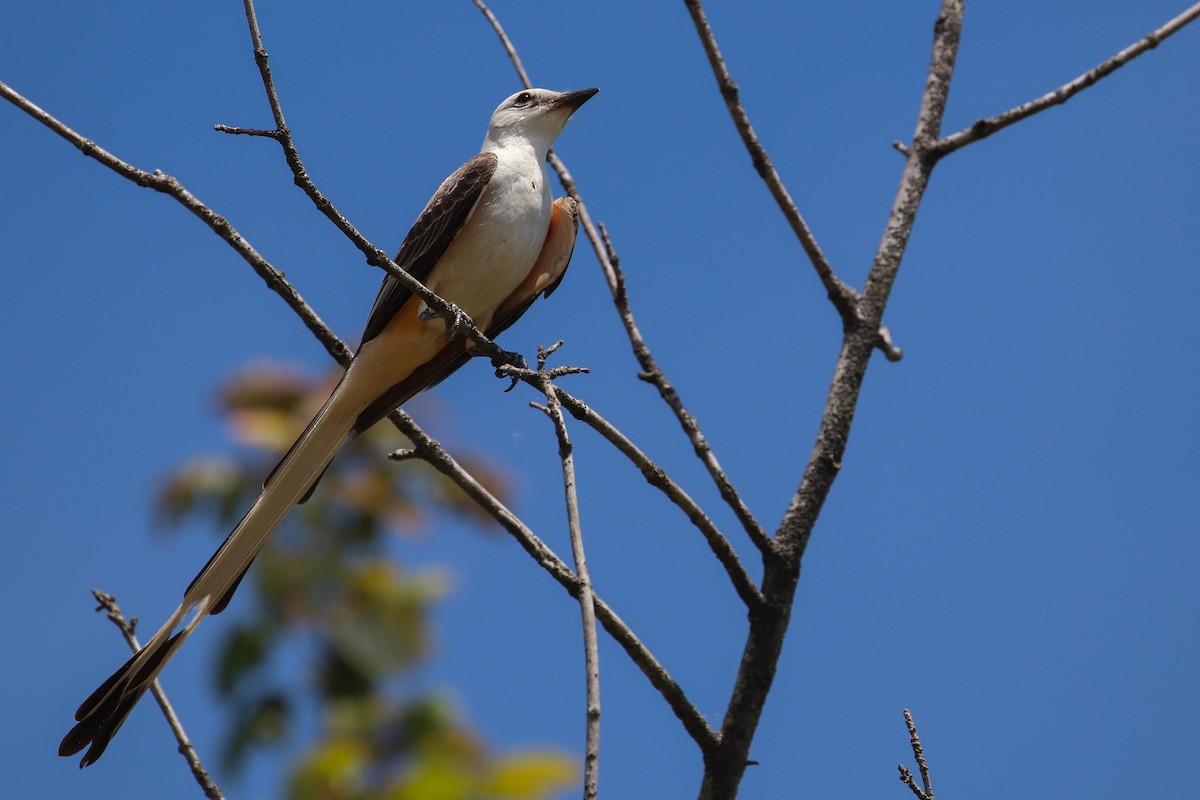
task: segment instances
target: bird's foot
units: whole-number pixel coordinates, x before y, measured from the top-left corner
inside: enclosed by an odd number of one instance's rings
[[[491,359],[493,365],[496,369],[496,377],[507,377],[511,378],[511,384],[503,392],[509,392],[516,386],[520,379],[522,373],[529,373],[529,365],[524,356],[517,352],[512,351],[500,350],[500,352]]]
[[[445,317],[431,309],[426,304],[422,302],[418,315],[418,319],[424,322],[441,317],[445,320],[445,338],[451,342],[457,335],[460,327],[465,319],[465,314],[459,307],[452,303],[448,303],[450,313]]]

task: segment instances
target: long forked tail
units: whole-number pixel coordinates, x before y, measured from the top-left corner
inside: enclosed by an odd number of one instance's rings
[[[163,668],[204,617],[222,611],[256,555],[292,506],[305,499],[353,427],[361,405],[347,395],[345,378],[268,479],[260,496],[187,589],[181,605],[152,639],[101,685],[82,703],[74,715],[77,723],[60,743],[59,754],[68,757],[88,748],[80,763],[81,768],[97,761],[134,706],[147,691]],[[189,614],[194,616],[179,630]]]

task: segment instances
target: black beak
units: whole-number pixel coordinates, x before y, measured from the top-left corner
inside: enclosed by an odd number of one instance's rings
[[[554,108],[564,107],[570,109],[572,114],[584,103],[598,92],[599,88],[590,88],[561,94],[551,102]]]

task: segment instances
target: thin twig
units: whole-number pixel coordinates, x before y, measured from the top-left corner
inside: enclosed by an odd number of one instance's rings
[[[178,743],[178,751],[185,759],[195,779],[206,797],[210,800],[224,800],[224,795],[208,773],[159,682],[155,680],[151,685],[151,691]],[[108,618],[120,631],[133,652],[140,650],[141,645],[135,634],[136,617],[131,622],[125,618],[114,596],[94,588],[91,592],[99,605],[97,611],[102,610],[106,612]]]
[[[745,570],[736,552],[715,524],[691,497],[639,448],[613,425],[582,401],[559,387],[555,386],[555,391],[562,405],[577,419],[587,424],[613,445],[635,465],[650,484],[659,489],[682,511],[705,538],[714,554],[725,569],[735,590],[748,608],[754,608],[762,603],[762,595]],[[500,372],[526,381],[544,393],[543,376],[553,380],[563,375],[586,372],[586,368],[560,367],[550,370],[535,370],[508,365],[501,368]],[[549,414],[548,407],[531,401],[531,406]]]
[[[422,283],[399,267],[384,251],[373,244],[352,224],[320,190],[306,170],[284,116],[279,95],[270,71],[268,53],[264,46],[253,0],[243,0],[244,7],[256,63],[276,126],[274,132],[220,125],[215,126],[216,130],[229,133],[247,133],[251,130],[279,142],[287,163],[293,174],[295,184],[304,191],[319,211],[337,227],[364,255],[368,264],[381,268],[424,301],[430,310],[446,321],[447,328],[470,337],[476,349],[490,357],[495,364],[507,363],[511,355],[494,344],[461,309],[428,289]]]
[[[564,188],[578,203],[581,223],[597,257],[636,357],[642,369],[642,377],[657,388],[661,396],[675,414],[698,456],[708,471],[722,497],[734,512],[750,538],[765,555],[770,553],[770,540],[765,531],[752,514],[721,467],[695,419],[683,404],[677,393],[655,361],[633,318],[624,284],[624,277],[613,263],[615,256],[610,241],[603,240],[574,181],[565,164],[552,149],[548,155],[548,161],[557,174]],[[483,12],[502,44],[523,84],[530,88],[531,82],[514,46],[496,17],[482,0],[471,0]]]
[[[700,0],[684,0],[706,54],[719,89],[731,117],[756,170],[766,185],[810,260],[832,303],[847,323],[854,317],[858,293],[839,278],[774,167],[769,155],[756,134],[740,98],[738,86],[731,76],[706,16]]]
[[[588,425],[610,443],[636,466],[648,483],[658,489],[687,516],[688,520],[699,530],[724,568],[740,598],[748,607],[753,608],[762,603],[762,595],[743,567],[736,552],[714,523],[686,492],[659,466],[619,430],[580,399],[558,387],[557,394],[564,407],[578,420]]]
[[[810,260],[830,299],[846,325],[857,323],[858,292],[839,278],[796,205],[753,128],[741,99],[738,85],[732,78],[709,23],[700,0],[684,0],[729,113],[757,172],[766,185]],[[901,361],[904,352],[892,343],[890,330],[880,325],[877,346],[889,361]]]
[[[921,788],[917,785],[912,774],[903,764],[898,764],[899,774],[899,778],[901,782],[905,783],[919,800],[929,800],[925,795]]]
[[[754,516],[725,472],[695,418],[686,407],[678,393],[658,364],[638,327],[629,302],[624,273],[606,228],[594,225],[585,205],[580,199],[579,208],[581,221],[608,281],[615,306],[624,326],[634,354],[642,370],[638,377],[653,385],[673,412],[692,445],[695,453],[708,472],[722,498],[733,511],[750,539],[767,558],[773,552],[770,538]],[[579,201],[578,190],[570,174],[557,156],[551,155],[551,161],[567,191]]]
[[[483,13],[500,40],[512,64],[525,88],[532,88],[532,83],[515,47],[503,28],[499,20],[485,3],[480,0],[472,0],[473,4]]]
[[[1040,97],[992,117],[978,120],[968,128],[942,138],[935,146],[933,156],[940,158],[962,147],[987,137],[1013,124],[1054,106],[1062,104],[1077,94],[1146,52],[1157,47],[1160,43],[1200,16],[1200,4],[1198,2],[1162,26],[1100,64],[1071,81]]]
[[[545,412],[552,422],[558,440],[568,524],[576,577],[579,589],[578,598],[581,610],[585,657],[586,709],[584,775],[583,800],[596,800],[598,791],[599,745],[601,713],[599,661],[594,596],[585,556],[579,511],[573,451],[557,390],[550,373],[545,370],[546,358],[562,344],[561,339],[556,345],[546,349],[539,347],[538,360],[539,384],[547,399]]]
[[[917,787],[910,771],[903,765],[899,765],[901,780],[907,784],[921,800],[935,800],[931,784],[929,769],[923,753],[923,747],[916,728],[915,722],[909,709],[905,708],[903,712],[905,721],[910,737],[910,743],[922,780],[923,790]]]
[[[483,510],[499,523],[537,563],[573,597],[578,598],[580,590],[578,577],[547,545],[497,498],[466,470],[434,439],[417,426],[405,412],[397,410],[388,417],[422,454],[431,466],[454,481]],[[719,740],[703,716],[668,672],[621,618],[598,595],[594,595],[594,604],[598,620],[664,698],[691,737],[705,754],[712,752]]]

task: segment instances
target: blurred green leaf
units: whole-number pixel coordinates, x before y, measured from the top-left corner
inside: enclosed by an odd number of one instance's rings
[[[233,721],[222,755],[222,763],[229,769],[235,771],[239,769],[251,747],[274,744],[282,740],[287,730],[290,716],[290,707],[286,697],[279,693],[268,693],[249,700],[242,699],[236,707]]]
[[[270,630],[261,625],[251,625],[239,622],[226,637],[218,652],[216,681],[219,692],[223,695],[229,695],[238,683],[262,663],[274,638]]]

